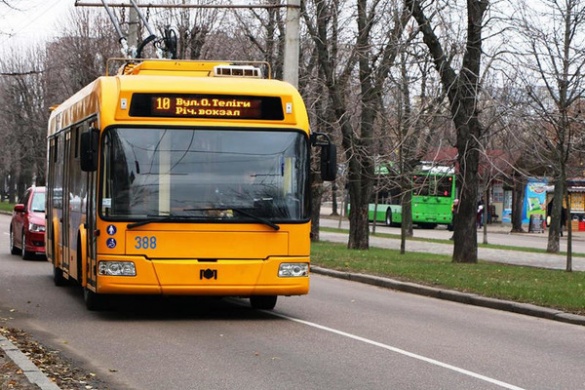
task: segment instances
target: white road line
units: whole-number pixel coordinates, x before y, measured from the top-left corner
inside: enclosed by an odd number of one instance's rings
[[[506,389],[517,390],[525,390],[523,388],[510,384],[464,369],[426,357],[378,342],[362,337],[307,321],[291,317],[271,311],[266,311],[266,312],[278,317],[312,327],[352,339],[381,348],[415,359],[437,366],[490,383],[494,384]]]

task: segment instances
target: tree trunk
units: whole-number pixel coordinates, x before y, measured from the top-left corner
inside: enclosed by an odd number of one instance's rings
[[[349,220],[350,224],[348,246],[349,249],[369,249],[369,236],[368,205],[369,199],[373,185],[373,164],[369,167],[363,165],[367,165],[364,160],[359,160],[355,155],[349,163],[350,167],[349,172],[349,193],[350,207]],[[368,174],[363,172],[371,172]]]
[[[514,186],[512,196],[512,210],[511,217],[512,227],[511,232],[518,232],[522,233],[525,232],[522,226],[522,214],[525,196],[525,193],[527,181],[525,176],[514,176]]]
[[[457,217],[454,223],[454,239],[453,262],[460,263],[477,263],[477,212],[478,190],[479,179],[477,174],[478,170],[479,151],[476,147],[468,149],[464,146],[458,145],[458,161],[460,169],[459,175],[461,187]],[[458,136],[458,140],[463,137],[469,139],[469,135]],[[462,126],[466,129],[467,125]]]
[[[467,39],[461,67],[458,76],[452,67],[439,39],[425,14],[421,0],[405,0],[405,5],[411,12],[423,36],[423,40],[433,58],[435,69],[439,73],[443,87],[448,93],[451,115],[457,131],[457,141],[459,172],[459,176],[461,188],[459,211],[454,224],[454,239],[453,262],[470,263],[477,263],[477,230],[476,226],[479,177],[478,172],[480,140],[483,132],[483,127],[478,118],[478,106],[480,82],[479,76],[481,67],[483,16],[489,4],[488,0],[467,0]]]
[[[331,189],[332,207],[332,211],[331,215],[334,216],[338,216],[339,214],[338,210],[337,191],[337,181],[333,181]]]
[[[311,183],[311,222],[312,220],[311,229],[311,242],[318,242],[320,239],[319,235],[320,221],[320,212],[322,200],[323,188],[322,182],[318,173],[312,172],[311,175],[312,178]]]
[[[555,180],[554,189],[554,196],[552,200],[552,205],[551,224],[549,228],[549,232],[546,252],[551,253],[559,253],[560,249],[560,237],[562,234],[563,226],[566,221],[566,215],[563,217],[563,201],[564,187],[566,184],[564,178],[560,176]]]
[[[572,227],[572,219],[570,213],[570,207],[567,207],[567,209],[563,211],[568,214],[565,219],[568,221],[567,228],[567,247],[566,266],[565,270],[568,272],[572,272],[573,269],[572,264],[572,237],[573,239],[572,232],[573,232]],[[568,192],[565,187],[564,194],[564,203],[570,206],[570,200]]]
[[[413,237],[412,207],[412,185],[410,180],[404,178],[402,181],[402,189],[403,193],[401,198],[402,212],[402,224],[403,230],[406,237]]]
[[[17,192],[16,181],[17,174],[16,172],[17,170],[11,167],[10,172],[8,198],[9,203],[16,203],[18,194]]]

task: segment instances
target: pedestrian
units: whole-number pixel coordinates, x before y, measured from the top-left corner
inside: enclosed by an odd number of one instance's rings
[[[478,228],[482,228],[483,227],[483,223],[484,207],[483,200],[480,200],[478,203],[477,214],[477,226]]]

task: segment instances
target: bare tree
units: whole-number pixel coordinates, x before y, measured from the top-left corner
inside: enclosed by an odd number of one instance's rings
[[[467,238],[476,236],[476,204],[478,197],[479,140],[484,130],[478,115],[479,84],[483,41],[482,32],[484,16],[489,4],[489,0],[467,0],[467,38],[459,72],[455,70],[428,17],[422,0],[405,0],[405,5],[411,12],[418,25],[424,41],[433,58],[436,69],[447,92],[452,116],[457,132],[457,141],[459,173],[461,186],[459,210],[454,219],[454,245],[453,262],[477,263],[477,240]]]
[[[355,5],[336,1],[315,0],[302,3],[302,12],[306,26],[315,46],[319,65],[331,103],[332,115],[341,131],[343,148],[348,168],[348,185],[351,208],[350,217],[350,227],[348,247],[352,249],[367,249],[369,245],[368,203],[370,198],[375,178],[374,143],[374,133],[379,105],[384,83],[398,53],[398,41],[403,31],[408,15],[393,1],[386,2],[361,0],[355,1]],[[348,14],[354,19],[345,21],[354,24],[356,31],[356,37],[354,42],[340,38],[343,24],[340,20]],[[377,44],[372,44],[376,36],[379,40]],[[356,12],[348,13],[349,7]],[[359,100],[349,100],[356,96]]]
[[[3,156],[1,163],[11,181],[11,187],[18,186],[18,193],[23,194],[26,186],[33,184],[41,185],[45,182],[46,142],[46,127],[51,105],[61,102],[74,92],[104,73],[107,58],[112,57],[117,52],[116,39],[106,31],[110,31],[108,21],[87,10],[76,10],[70,17],[70,24],[65,26],[62,32],[63,36],[43,46],[31,47],[23,57],[21,48],[3,56],[0,87],[0,99],[5,107],[10,107],[0,113],[4,141],[1,146]],[[96,37],[96,32],[100,32],[100,38]]]
[[[527,70],[525,79],[526,89],[531,100],[533,113],[542,123],[539,141],[543,143],[548,152],[549,164],[555,187],[552,211],[552,223],[550,227],[547,251],[555,253],[560,249],[559,238],[562,228],[560,223],[563,210],[562,202],[567,200],[567,186],[568,164],[578,136],[582,133],[583,119],[579,109],[570,109],[584,96],[585,86],[583,73],[585,65],[585,43],[582,38],[585,27],[585,2],[581,0],[540,0],[527,3],[522,1],[516,11],[517,18],[516,23],[523,40],[521,44],[525,49],[521,58],[521,65]],[[571,251],[571,232],[569,223],[569,234],[566,271],[572,270]]]
[[[396,151],[389,153],[394,156],[390,160],[396,161],[398,177],[396,183],[401,189],[402,221],[401,228],[401,251],[405,252],[405,238],[413,235],[412,208],[412,192],[416,190],[413,186],[412,178],[421,161],[425,159],[431,149],[437,149],[443,145],[450,146],[449,136],[451,128],[441,123],[444,116],[441,112],[445,95],[439,82],[432,77],[429,63],[430,57],[421,47],[422,42],[413,40],[417,34],[416,30],[411,29],[410,34],[405,37],[400,55],[399,70],[392,80],[395,84],[394,90],[386,92],[384,101],[390,101],[389,96],[395,96],[396,103],[386,108],[383,115],[387,118],[391,118],[395,122],[387,128],[395,130],[387,133],[392,136],[394,142],[389,142],[389,145],[395,145]],[[412,96],[416,91],[418,95]]]
[[[161,8],[159,12],[149,15],[157,28],[158,32],[161,37],[167,36],[175,39],[177,45],[176,50],[177,58],[186,59],[212,58],[205,55],[205,50],[209,38],[213,36],[214,31],[219,30],[222,21],[226,20],[227,11],[220,8],[196,8],[196,5],[190,0],[168,0],[169,8]],[[175,8],[174,5],[190,5],[193,4],[193,8],[188,7],[182,8]],[[215,59],[220,57],[212,57]]]
[[[265,4],[274,6],[273,8],[259,9],[250,9],[247,13],[235,12],[234,15],[238,22],[238,28],[242,30],[243,34],[262,56],[262,60],[271,64],[273,76],[278,79],[282,79],[284,71],[284,55],[285,37],[286,33],[285,28],[285,12],[286,8],[277,6],[283,5],[284,0],[267,0]]]
[[[60,103],[65,99],[106,72],[106,63],[109,57],[119,57],[118,37],[114,35],[114,30],[111,26],[110,21],[97,11],[80,8],[76,8],[69,16],[69,20],[61,32],[61,37],[47,43],[46,48],[45,78],[46,86],[46,100],[49,106]]]
[[[5,57],[0,65],[4,73],[12,76],[2,78],[0,84],[0,102],[4,108],[0,113],[0,120],[2,132],[1,161],[3,171],[8,173],[11,179],[11,201],[15,200],[14,195],[14,185],[16,185],[16,193],[20,198],[28,186],[35,184],[40,185],[44,184],[45,166],[45,145],[46,123],[49,113],[45,109],[43,80],[40,71],[44,60],[43,51],[38,48],[32,48],[24,54],[15,51]]]

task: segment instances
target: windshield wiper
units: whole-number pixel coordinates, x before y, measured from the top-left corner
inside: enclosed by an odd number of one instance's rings
[[[243,215],[253,219],[254,220],[262,223],[268,226],[273,228],[277,232],[280,228],[280,226],[267,219],[253,214],[241,209],[237,208],[228,208]]]
[[[224,207],[201,208],[189,209],[185,209],[182,211],[226,211],[230,210],[239,213],[252,219],[257,222],[267,225],[275,230],[279,230],[280,226],[269,220],[265,218],[255,215],[240,208],[234,207],[229,207]]]
[[[127,229],[133,229],[133,228],[145,225],[152,223],[163,222],[173,222],[179,220],[193,219],[193,217],[170,215],[172,216],[165,216],[161,218],[160,217],[156,218],[152,217],[152,216],[148,219],[143,220],[127,224]]]

